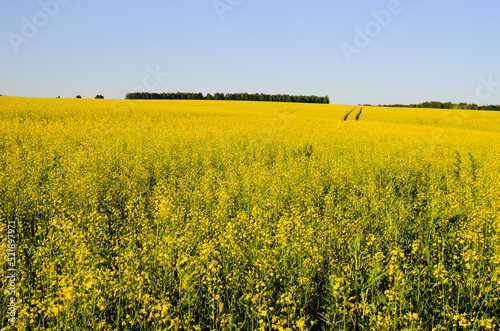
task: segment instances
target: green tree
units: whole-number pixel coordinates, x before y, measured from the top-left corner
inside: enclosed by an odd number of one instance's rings
[[[102,95],[96,95],[95,99],[104,99],[104,96]]]

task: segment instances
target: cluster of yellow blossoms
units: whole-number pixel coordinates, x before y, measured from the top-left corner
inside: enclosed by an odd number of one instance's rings
[[[434,330],[486,330],[500,327],[500,178],[500,113],[470,111],[457,113],[426,110],[365,107],[357,120],[343,119],[353,106],[212,101],[164,101],[39,99],[0,97],[0,219],[4,235],[9,221],[16,224],[17,309],[15,326],[4,317],[0,322],[0,330]],[[7,235],[0,238],[2,257],[1,280],[7,278]],[[0,313],[7,317],[8,284],[2,281]]]

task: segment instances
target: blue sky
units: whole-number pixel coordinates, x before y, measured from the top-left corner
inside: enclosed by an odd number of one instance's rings
[[[152,0],[148,1],[114,0],[2,0],[0,6],[0,94],[43,97],[74,97],[79,94],[88,99],[102,93],[106,98],[121,98],[125,93],[140,89],[152,92],[188,91],[208,93],[221,92],[250,92],[329,95],[332,103],[349,104],[411,103],[432,100],[459,102],[476,99],[480,104],[500,104],[500,19],[500,2],[496,0],[471,1],[399,0],[320,1],[276,0]]]

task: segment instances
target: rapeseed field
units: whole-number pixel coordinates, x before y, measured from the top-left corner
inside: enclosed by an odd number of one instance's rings
[[[1,330],[434,330],[491,330],[500,328],[500,112],[458,111],[232,101],[160,101],[53,99],[0,97],[0,204],[2,269]],[[8,322],[11,266],[8,251],[15,250],[15,325]]]

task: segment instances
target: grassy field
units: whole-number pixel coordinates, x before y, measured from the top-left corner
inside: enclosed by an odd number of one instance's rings
[[[2,266],[0,279],[8,277],[8,224],[15,224],[16,284],[16,330],[486,330],[500,327],[500,113],[490,112],[362,107],[330,105],[216,101],[159,101],[52,99],[0,97],[0,205]],[[8,282],[2,282],[1,313],[7,317]],[[0,328],[8,329],[8,319],[2,318]]]

